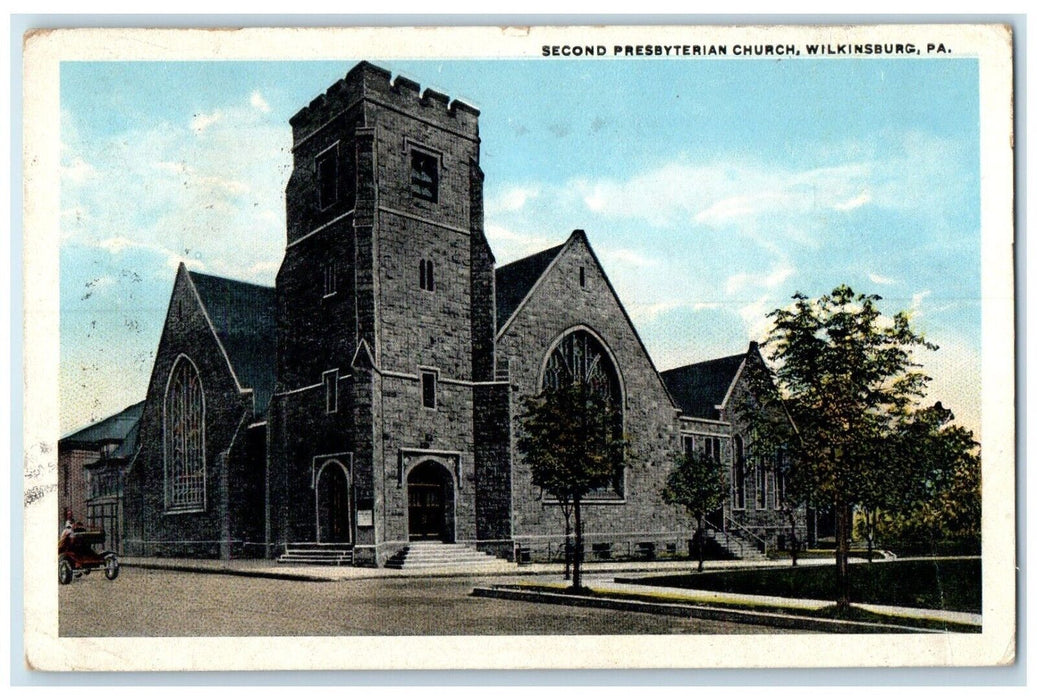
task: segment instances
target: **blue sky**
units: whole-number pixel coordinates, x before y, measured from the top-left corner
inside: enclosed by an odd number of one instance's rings
[[[817,296],[842,283],[883,296],[886,311],[910,310],[915,325],[942,348],[919,357],[933,377],[929,396],[950,406],[964,424],[979,431],[980,276],[978,63],[973,59],[910,60],[639,60],[377,61],[382,66],[479,107],[486,190],[486,232],[500,265],[563,241],[574,228],[584,228],[660,370],[744,350],[750,339],[763,339],[767,312],[787,302],[794,291]],[[348,71],[353,62],[63,63],[61,66],[61,429],[63,434],[143,398],[178,261],[193,269],[273,285],[285,237],[283,189],[291,167],[289,117]]]

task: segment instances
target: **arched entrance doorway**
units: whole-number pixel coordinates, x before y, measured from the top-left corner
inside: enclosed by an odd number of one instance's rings
[[[410,541],[433,540],[447,542],[454,542],[454,484],[452,475],[446,468],[434,461],[425,461],[409,472],[407,480],[408,510],[408,532]]]
[[[324,464],[318,473],[316,491],[317,525],[317,541],[323,543],[348,543],[352,541],[350,514],[350,488],[348,476],[343,465],[336,461],[331,461]]]

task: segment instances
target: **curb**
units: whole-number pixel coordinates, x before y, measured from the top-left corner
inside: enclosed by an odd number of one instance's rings
[[[942,632],[935,630],[889,624],[834,620],[756,611],[744,611],[684,603],[659,603],[615,598],[546,593],[503,587],[475,587],[471,596],[593,608],[598,608],[695,618],[726,622],[737,622],[789,629],[800,629],[819,632],[856,633],[914,633],[937,634]]]
[[[335,578],[288,572],[283,573],[267,571],[251,571],[240,569],[199,567],[177,564],[143,563],[138,562],[130,563],[121,562],[121,567],[193,573],[227,575],[243,577],[312,582],[329,582],[339,580]]]

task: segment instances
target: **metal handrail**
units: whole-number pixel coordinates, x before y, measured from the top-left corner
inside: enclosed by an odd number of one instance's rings
[[[748,535],[750,539],[757,541],[760,551],[765,554],[767,553],[767,544],[766,540],[757,535],[748,528],[725,514],[724,519],[726,523],[730,523],[736,531],[741,531]]]

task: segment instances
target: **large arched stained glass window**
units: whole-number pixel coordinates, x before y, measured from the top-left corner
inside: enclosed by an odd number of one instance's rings
[[[165,478],[165,502],[167,510],[199,510],[205,508],[205,448],[204,397],[201,383],[197,370],[187,358],[181,356],[175,364],[168,381],[164,404]]]
[[[620,410],[621,398],[617,371],[601,343],[591,334],[582,330],[576,330],[565,336],[555,347],[549,356],[545,370],[542,388],[557,388],[581,382],[585,383],[595,393]]]
[[[555,389],[583,382],[593,392],[605,400],[613,414],[613,429],[617,437],[623,433],[623,400],[618,371],[609,354],[597,338],[586,330],[578,329],[570,332],[561,339],[550,352],[544,371],[541,390]],[[595,490],[587,495],[591,498],[613,498],[623,496],[623,471],[621,467],[616,474],[611,487]]]

